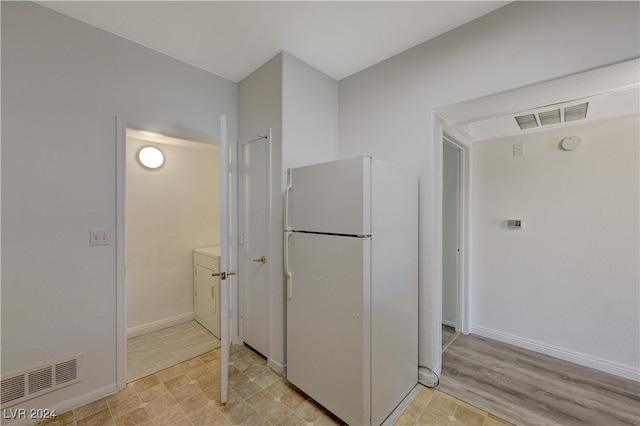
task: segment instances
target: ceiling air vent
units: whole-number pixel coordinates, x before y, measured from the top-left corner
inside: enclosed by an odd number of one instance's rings
[[[531,114],[516,116],[515,119],[521,129],[524,130],[535,128],[539,126],[539,125],[544,126],[570,122],[587,118],[586,117],[588,108],[588,102],[582,104],[565,107],[562,112],[561,109],[556,109],[540,112],[536,114]]]
[[[561,122],[561,117],[559,108],[555,110],[553,110],[544,112],[540,112],[538,115],[540,119],[541,124],[544,126],[548,125],[557,124]]]
[[[572,106],[564,108],[565,122],[574,121],[584,119],[586,118],[588,107],[588,103],[585,103],[577,105]]]
[[[538,123],[537,123],[535,114],[528,114],[530,115],[516,116],[515,118],[519,126],[522,130],[530,129],[533,128],[538,127]]]

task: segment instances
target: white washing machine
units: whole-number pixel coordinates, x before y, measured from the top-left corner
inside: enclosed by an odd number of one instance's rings
[[[205,327],[216,337],[220,340],[220,278],[212,275],[220,272],[220,247],[215,247],[194,248],[194,310],[195,320]]]

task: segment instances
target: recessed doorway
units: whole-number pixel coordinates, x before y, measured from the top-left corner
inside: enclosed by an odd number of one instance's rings
[[[220,347],[220,341],[208,324],[216,323],[215,318],[204,321],[196,315],[195,305],[198,296],[210,298],[214,307],[220,296],[219,289],[205,292],[196,285],[196,252],[220,246],[220,145],[173,137],[157,133],[126,128],[122,161],[123,175],[121,214],[124,220],[120,237],[123,241],[123,255],[127,270],[124,279],[126,347],[126,383],[135,380]],[[156,167],[147,166],[138,156],[151,146],[164,158]],[[212,309],[212,315],[220,315],[220,309]]]
[[[458,143],[449,135],[443,134],[443,186],[442,269],[442,344],[443,352],[452,343],[460,329],[459,321],[460,317],[461,271],[461,253],[462,241],[461,236],[462,222],[461,201],[462,189],[462,150]]]

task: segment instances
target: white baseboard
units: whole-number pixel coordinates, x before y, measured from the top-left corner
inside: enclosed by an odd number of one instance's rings
[[[281,374],[285,375],[286,370],[286,366],[285,364],[281,364],[277,362],[270,358],[269,357],[268,364],[272,369]]]
[[[442,320],[442,324],[443,324],[447,326],[451,327],[455,329],[456,327],[456,323],[455,321],[451,321],[443,319]]]
[[[150,332],[158,330],[190,321],[194,319],[194,312],[189,312],[187,313],[164,319],[133,327],[127,329],[126,333],[128,338],[139,336]]]
[[[640,381],[640,369],[636,367],[627,365],[563,348],[495,330],[480,326],[475,325],[471,327],[471,333],[495,340],[499,341],[547,355],[577,364],[598,370],[636,381]]]
[[[56,406],[56,412],[61,413],[90,403],[98,400],[105,397],[117,393],[117,387],[115,383],[112,384],[93,391],[71,399],[64,402]]]
[[[418,382],[423,385],[429,387],[433,387],[437,386],[439,382],[439,378],[437,374],[433,371],[427,368],[423,367],[418,367]],[[440,365],[436,368],[436,372],[437,371],[441,370]]]

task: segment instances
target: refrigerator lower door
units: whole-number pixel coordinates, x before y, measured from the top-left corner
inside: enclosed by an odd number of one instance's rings
[[[367,238],[357,238],[316,234],[294,233],[290,236],[288,259],[291,276],[287,313],[287,379],[297,387],[348,424],[361,425],[370,424],[370,260],[371,240]]]

